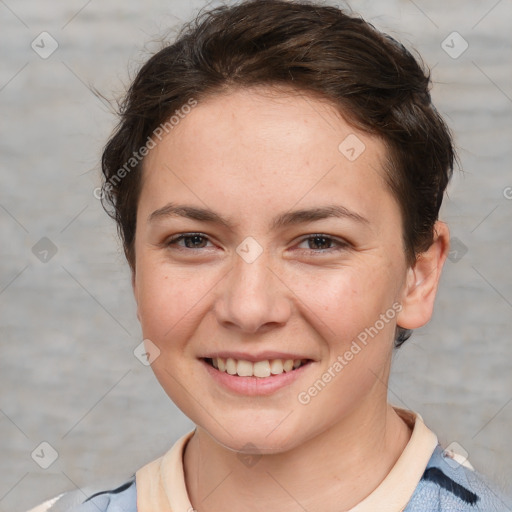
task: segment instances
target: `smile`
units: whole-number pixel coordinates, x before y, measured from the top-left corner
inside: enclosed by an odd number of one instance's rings
[[[265,378],[274,375],[279,375],[286,372],[290,372],[304,365],[310,360],[302,359],[272,359],[253,362],[246,360],[238,360],[231,358],[214,357],[216,358],[205,358],[206,362],[221,372],[242,377],[252,377]]]

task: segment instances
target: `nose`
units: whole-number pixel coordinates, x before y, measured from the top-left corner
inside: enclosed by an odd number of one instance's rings
[[[260,333],[285,324],[290,316],[291,310],[290,291],[270,266],[270,259],[264,251],[255,261],[249,262],[245,260],[237,254],[234,255],[233,268],[222,282],[222,288],[216,300],[215,309],[218,322],[226,328],[235,329],[245,333]]]

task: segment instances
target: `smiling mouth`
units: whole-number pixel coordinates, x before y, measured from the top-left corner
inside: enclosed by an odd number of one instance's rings
[[[226,358],[217,357],[213,358],[202,358],[205,362],[219,371],[233,376],[265,378],[291,372],[312,362],[310,359],[299,359],[295,360],[291,359],[275,359],[253,362],[245,360],[238,360],[231,358]]]

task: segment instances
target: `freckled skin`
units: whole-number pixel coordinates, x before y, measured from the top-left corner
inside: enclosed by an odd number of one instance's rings
[[[201,478],[186,480],[192,498],[198,500],[204,488],[213,488],[220,474],[235,473],[199,510],[222,510],[222,499],[230,496],[230,510],[253,510],[246,496],[258,495],[258,510],[275,510],[289,505],[289,499],[268,482],[268,470],[306,507],[311,493],[316,496],[312,510],[328,510],[331,503],[355,504],[380,483],[407,443],[409,430],[387,403],[386,391],[396,322],[413,329],[429,321],[438,281],[447,250],[447,228],[439,222],[436,242],[417,267],[407,268],[402,238],[400,208],[384,181],[381,165],[386,152],[382,141],[353,129],[336,111],[317,99],[277,94],[252,89],[215,97],[201,103],[145,157],[144,182],[138,207],[133,286],[144,337],[156,344],[162,353],[151,366],[165,392],[199,428],[187,447],[184,466]],[[270,396],[242,397],[215,384],[197,357],[214,349],[259,352],[269,350],[298,353],[314,360],[302,377]],[[350,346],[353,340],[397,302],[404,308],[306,406],[299,403],[296,396],[314,383]],[[367,218],[367,224],[336,217],[272,231],[269,223],[277,215],[291,210],[338,204]],[[148,215],[170,202],[209,208],[237,223],[236,230],[185,218],[169,218],[147,223]],[[353,163],[339,153],[338,146],[349,134],[357,134],[367,148]],[[253,263],[247,264],[235,250],[248,235],[254,238],[264,251]],[[248,473],[233,451],[251,442],[263,457]],[[304,237],[318,233],[351,243],[349,247],[321,251]],[[208,239],[192,250],[181,244],[166,247],[164,241],[179,233],[200,233]],[[246,483],[251,488],[240,502],[235,501]],[[349,491],[340,503],[340,490],[346,485]],[[333,490],[332,479],[343,482]],[[373,467],[370,476],[365,469],[370,463]],[[332,452],[344,455],[333,459]]]

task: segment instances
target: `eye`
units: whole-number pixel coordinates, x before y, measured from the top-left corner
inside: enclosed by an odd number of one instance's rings
[[[303,238],[300,242],[299,246],[304,243],[308,243],[307,251],[318,254],[330,253],[345,250],[351,247],[351,244],[346,241],[337,239],[328,235],[322,234],[314,234]],[[172,237],[167,240],[164,245],[171,248],[176,248],[179,250],[185,250],[190,249],[195,250],[208,248],[206,244],[210,241],[207,236],[202,233],[183,233]]]
[[[181,249],[201,249],[205,247],[204,242],[208,242],[208,238],[204,234],[200,233],[187,233],[183,234],[177,235],[168,239],[165,243],[166,246],[169,247],[175,246]],[[182,241],[184,242],[184,246],[178,243]]]
[[[308,243],[308,250],[314,253],[328,253],[338,251],[345,250],[351,247],[349,243],[343,240],[339,240],[327,235],[321,234],[314,234],[306,237],[301,240],[300,244],[304,243],[304,242]],[[335,247],[331,247],[334,243]]]

